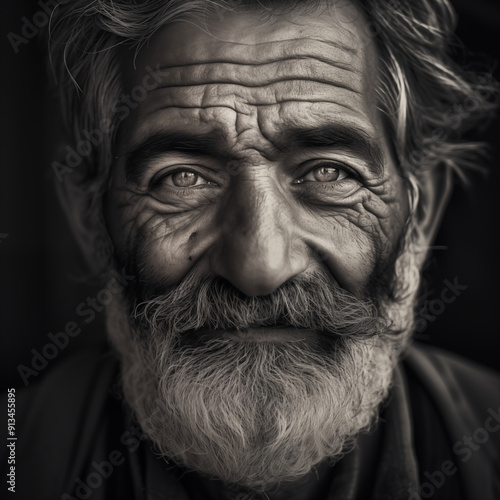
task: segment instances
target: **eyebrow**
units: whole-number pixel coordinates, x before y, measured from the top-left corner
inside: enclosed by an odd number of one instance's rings
[[[369,169],[374,175],[379,176],[383,173],[384,167],[384,156],[382,148],[378,141],[370,137],[368,133],[363,130],[353,126],[341,124],[328,125],[310,128],[294,128],[285,130],[281,140],[286,146],[287,150],[301,149],[328,148],[343,148],[353,153],[365,161]]]
[[[371,138],[367,132],[352,126],[341,124],[333,124],[310,128],[293,128],[283,131],[277,144],[279,150],[284,151],[321,148],[343,148],[350,151],[364,160],[371,172],[378,176],[382,174],[384,165],[384,154],[378,142]],[[131,151],[126,153],[127,158],[125,166],[126,181],[138,182],[143,173],[151,162],[167,153],[176,152],[199,157],[228,158],[228,155],[221,146],[223,139],[221,131],[214,131],[207,133],[196,133],[181,131],[162,131],[154,134],[141,143]]]
[[[125,168],[125,173],[127,181],[138,182],[143,172],[151,162],[167,153],[174,152],[189,154],[190,156],[207,157],[217,157],[226,156],[221,149],[220,144],[220,133],[214,132],[206,134],[197,134],[180,131],[162,131],[154,134],[145,140],[130,152],[124,153],[127,157]]]

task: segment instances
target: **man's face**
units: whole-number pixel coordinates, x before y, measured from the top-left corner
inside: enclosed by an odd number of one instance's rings
[[[135,63],[137,72],[127,65],[129,88],[142,84],[146,67],[159,68],[160,85],[140,102],[125,125],[118,152],[122,157],[115,166],[109,203],[110,227],[117,253],[123,260],[136,259],[134,263],[143,269],[143,280],[163,286],[177,283],[194,270],[223,277],[248,296],[270,294],[290,278],[311,269],[321,271],[354,294],[362,297],[378,264],[387,260],[399,237],[408,214],[406,189],[390,154],[376,100],[377,56],[373,46],[357,34],[365,25],[346,23],[336,8],[324,18],[297,15],[292,22],[286,17],[262,26],[257,14],[226,14],[224,20],[210,19],[211,35],[184,21],[165,28],[141,53]]]
[[[376,100],[377,56],[374,46],[365,40],[362,16],[352,23],[352,7],[336,7],[321,14],[282,16],[263,24],[258,13],[235,13],[209,19],[204,29],[188,21],[169,25],[158,33],[133,61],[125,64],[125,78],[129,90],[140,84],[151,67],[160,85],[135,106],[122,128],[107,203],[107,221],[118,259],[138,275],[140,284],[122,308],[111,305],[108,323],[109,332],[124,360],[124,391],[142,426],[161,450],[193,468],[235,482],[256,485],[295,479],[326,457],[340,453],[346,441],[369,424],[388,389],[398,349],[382,334],[409,330],[408,315],[386,305],[376,310],[390,292],[398,244],[404,235],[409,209],[407,189],[390,152]],[[141,321],[126,321],[135,310]]]

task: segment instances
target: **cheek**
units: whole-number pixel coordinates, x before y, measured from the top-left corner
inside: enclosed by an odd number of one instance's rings
[[[308,242],[309,246],[316,249],[314,256],[344,288],[354,293],[362,295],[370,281],[376,268],[391,258],[394,249],[404,228],[407,214],[405,197],[400,193],[383,199],[370,191],[364,190],[356,202],[334,207],[321,213],[308,211],[303,213],[299,224],[304,230],[301,237]]]
[[[138,228],[135,261],[139,268],[139,275],[146,283],[170,285],[179,282],[193,265],[193,257],[188,247],[189,239],[185,237],[184,231],[180,234],[175,229],[167,227],[163,216],[154,216],[144,225]]]
[[[377,256],[377,244],[378,236],[374,230],[373,223],[366,218],[363,209],[357,205],[353,207],[338,209],[318,219],[317,214],[312,217],[303,218],[301,226],[309,229],[303,238],[313,250],[313,262],[326,267],[330,275],[344,288],[354,293],[361,294],[373,270]]]
[[[133,268],[145,282],[169,285],[180,281],[194,265],[198,254],[196,247],[206,223],[207,211],[199,212],[174,213],[152,198],[122,190],[115,190],[108,198],[106,209],[106,219],[117,259],[129,268]]]

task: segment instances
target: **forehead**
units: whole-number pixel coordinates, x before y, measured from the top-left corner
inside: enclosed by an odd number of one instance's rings
[[[129,60],[125,67],[125,82],[129,90],[142,85],[148,73],[153,74],[157,85],[133,110],[126,126],[129,132],[127,139],[136,142],[164,128],[190,129],[195,121],[200,132],[218,129],[221,137],[243,144],[260,141],[263,150],[271,144],[264,145],[263,136],[278,141],[280,133],[287,127],[303,127],[340,122],[363,130],[371,136],[376,136],[380,127],[374,90],[377,71],[377,55],[374,45],[364,34],[365,20],[352,4],[343,1],[309,13],[278,14],[264,22],[260,12],[225,13],[202,21],[192,18],[167,25],[152,38],[133,61]]]

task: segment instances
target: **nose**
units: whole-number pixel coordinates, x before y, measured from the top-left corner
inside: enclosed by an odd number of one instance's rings
[[[290,278],[301,273],[306,269],[308,262],[307,252],[301,250],[300,238],[297,238],[296,229],[293,218],[293,209],[279,185],[271,178],[257,180],[240,178],[236,180],[226,203],[221,209],[218,215],[219,220],[220,236],[214,244],[210,262],[212,272],[226,279],[247,296],[268,295]]]

